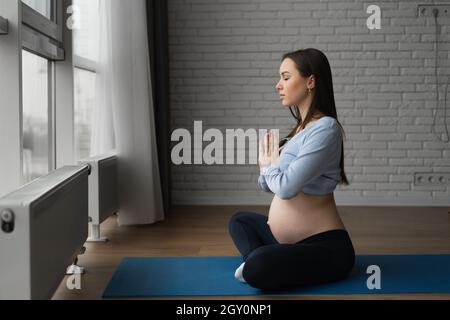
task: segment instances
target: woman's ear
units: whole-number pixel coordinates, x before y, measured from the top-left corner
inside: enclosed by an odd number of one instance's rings
[[[315,77],[316,76],[312,75],[309,77],[308,78],[307,84],[308,88],[313,89],[315,89]]]

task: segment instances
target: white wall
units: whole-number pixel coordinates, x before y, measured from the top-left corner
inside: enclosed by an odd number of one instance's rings
[[[280,136],[285,136],[295,123],[288,109],[283,110],[275,90],[281,56],[285,52],[310,47],[318,48],[326,54],[331,64],[338,117],[344,128],[347,138],[345,142],[345,170],[351,186],[338,186],[335,192],[337,205],[450,205],[450,186],[419,187],[414,185],[414,172],[450,172],[450,143],[439,142],[432,132],[433,116],[436,100],[434,70],[434,19],[416,17],[417,5],[434,1],[378,1],[374,2],[352,1],[170,0],[169,5],[169,38],[172,130],[184,127],[193,132],[193,120],[203,120],[204,130],[211,127],[219,128],[225,134],[225,128],[280,128]],[[258,167],[254,165],[209,166],[205,165],[172,165],[173,199],[175,204],[268,204],[273,196],[257,189]],[[450,75],[449,50],[449,19],[438,18],[441,25],[439,74]],[[378,4],[382,11],[381,30],[369,30],[366,25],[368,4]],[[434,127],[445,139],[442,110]],[[442,99],[445,86],[440,85]]]

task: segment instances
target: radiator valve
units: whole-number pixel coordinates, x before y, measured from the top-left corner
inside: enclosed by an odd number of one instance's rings
[[[14,214],[11,210],[5,209],[7,210],[3,210],[0,214],[1,226],[2,231],[6,233],[12,233],[14,229]]]

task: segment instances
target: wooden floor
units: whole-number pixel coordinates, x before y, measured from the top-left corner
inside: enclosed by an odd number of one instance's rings
[[[165,221],[146,226],[118,227],[115,215],[102,224],[102,234],[110,239],[109,243],[86,244],[86,253],[79,257],[79,265],[86,267],[87,273],[81,277],[81,290],[67,290],[65,278],[52,299],[100,299],[113,273],[123,257],[130,256],[200,256],[239,255],[228,234],[227,225],[230,216],[238,211],[250,211],[268,214],[268,207],[248,206],[191,206],[187,207],[175,207],[167,216]],[[417,254],[450,253],[450,215],[445,208],[373,207],[339,207],[339,211],[353,242],[357,254]],[[450,295],[429,294],[397,295],[354,295],[332,296],[273,296],[239,297],[239,299],[412,299],[450,299]],[[192,299],[234,299],[237,297],[192,297]]]

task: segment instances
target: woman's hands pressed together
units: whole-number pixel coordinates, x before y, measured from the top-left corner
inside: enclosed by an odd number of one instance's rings
[[[272,166],[276,164],[279,158],[279,143],[277,138],[275,134],[271,130],[265,134],[262,140],[259,145],[259,159],[260,173],[262,168],[272,164]]]

